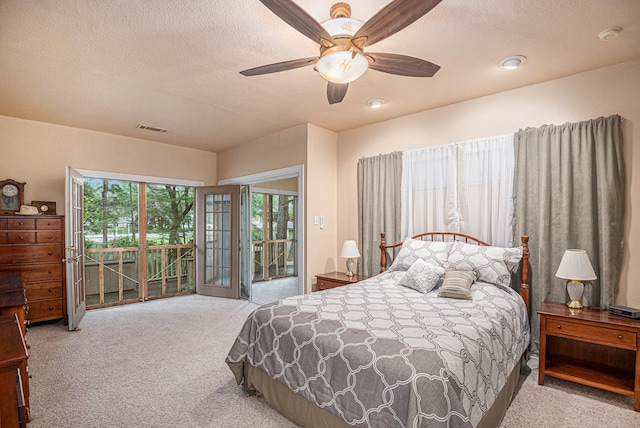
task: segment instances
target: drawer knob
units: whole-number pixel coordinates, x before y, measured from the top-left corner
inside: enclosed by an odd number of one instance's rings
[[[50,235],[49,234],[48,239],[52,239],[54,238]]]
[[[616,337],[619,339],[623,339],[623,335],[620,334]]]
[[[49,311],[52,311],[53,309],[53,307],[51,306],[49,306]]]
[[[52,272],[52,270],[48,270],[48,273],[51,274]]]
[[[561,329],[561,325],[559,323],[557,326],[558,329]]]
[[[24,236],[20,236],[19,238],[20,240],[24,240]]]
[[[52,293],[53,289],[52,291],[52,288],[50,288],[48,289],[49,293]]]
[[[50,251],[49,250],[48,255],[52,255],[52,252]]]

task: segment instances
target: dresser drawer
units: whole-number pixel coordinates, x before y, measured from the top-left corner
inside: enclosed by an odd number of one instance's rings
[[[12,247],[0,249],[0,264],[15,264],[34,263],[61,262],[62,258],[62,249],[60,245],[51,245],[21,246],[17,245]]]
[[[62,218],[54,218],[42,217],[37,219],[36,220],[36,228],[39,230],[62,230]]]
[[[606,343],[628,347],[636,347],[637,341],[636,332],[599,326],[591,324],[570,322],[562,319],[551,318],[547,318],[545,326],[546,334],[550,335],[571,336],[579,340],[598,343]]]
[[[29,283],[25,284],[25,292],[28,304],[34,301],[62,298],[63,296],[63,284],[59,281],[55,282]]]
[[[35,322],[56,319],[62,318],[63,314],[63,303],[62,299],[54,299],[35,302],[27,302],[28,310],[27,319],[31,322]]]
[[[17,273],[21,273],[24,283],[27,284],[32,282],[55,281],[62,281],[62,270],[63,268],[61,263],[47,263],[49,264],[31,265],[26,265],[4,266],[0,267],[0,273],[6,272]]]
[[[32,231],[9,231],[7,234],[7,243],[12,244],[34,244],[36,241],[36,233]]]
[[[32,218],[10,218],[7,222],[7,230],[32,230],[36,228],[36,219]]]
[[[0,230],[6,230],[7,226],[7,220],[4,218],[0,218]]]
[[[62,231],[55,231],[40,231],[36,232],[36,242],[39,243],[58,243],[58,244],[62,242]]]

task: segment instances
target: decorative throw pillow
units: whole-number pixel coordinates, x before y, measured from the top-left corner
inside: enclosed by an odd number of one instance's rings
[[[419,258],[409,269],[399,282],[399,284],[423,293],[427,293],[433,289],[436,285],[441,276],[445,273],[445,268],[426,262]]]
[[[475,279],[475,272],[471,271],[459,271],[449,270],[445,272],[444,281],[438,293],[438,297],[444,297],[471,300],[470,288]]]
[[[515,268],[522,257],[522,247],[506,248],[468,244],[463,242],[455,242],[451,248],[448,257],[449,268],[455,270],[466,270],[475,272],[478,280],[485,282],[509,287],[511,280],[511,271]]]
[[[401,248],[394,261],[387,271],[397,271],[408,270],[414,264],[416,260],[421,259],[429,263],[446,268],[447,258],[452,242],[432,241],[424,241],[419,239],[407,238],[403,243]]]

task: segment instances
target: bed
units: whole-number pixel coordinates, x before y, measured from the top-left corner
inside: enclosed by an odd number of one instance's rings
[[[522,247],[498,248],[464,234],[436,232],[417,235],[401,243],[388,245],[381,234],[381,273],[358,283],[319,292],[296,296],[261,306],[249,315],[226,359],[236,381],[248,391],[260,394],[284,416],[304,427],[498,427],[512,398],[529,341],[528,298],[528,237],[522,237]],[[387,259],[393,261],[387,269]]]

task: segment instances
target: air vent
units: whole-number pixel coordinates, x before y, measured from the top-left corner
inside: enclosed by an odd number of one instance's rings
[[[147,130],[155,132],[165,133],[169,130],[160,128],[139,124],[137,127],[139,129]]]

